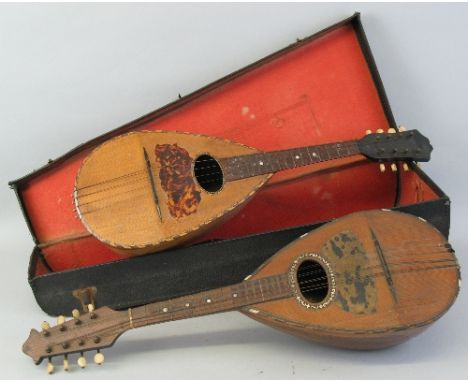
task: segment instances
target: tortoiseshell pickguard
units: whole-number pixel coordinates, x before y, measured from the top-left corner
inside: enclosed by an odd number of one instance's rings
[[[156,145],[155,150],[156,158],[160,165],[159,176],[163,190],[165,191],[168,197],[167,203],[170,214],[175,218],[179,218],[190,215],[196,212],[201,199],[200,193],[197,189],[191,173],[192,158],[186,150],[176,144],[166,144]]]
[[[344,231],[339,233],[325,243],[322,249],[322,253],[332,265],[335,275],[337,291],[335,301],[344,310],[356,314],[369,314],[376,311],[377,293],[373,273],[370,268],[369,259],[360,242],[356,236],[350,231]]]

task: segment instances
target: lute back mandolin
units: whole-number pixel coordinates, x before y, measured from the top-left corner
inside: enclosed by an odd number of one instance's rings
[[[33,329],[22,349],[37,364],[48,358],[48,372],[54,371],[52,357],[65,356],[64,369],[69,369],[68,354],[79,353],[78,363],[80,367],[86,367],[85,351],[98,350],[93,360],[100,365],[105,359],[100,349],[112,346],[118,337],[128,330],[148,325],[228,311],[237,310],[262,323],[304,338],[335,346],[356,349],[376,349],[398,344],[420,333],[447,311],[458,294],[460,275],[457,260],[451,247],[440,232],[422,219],[404,213],[385,211],[370,211],[351,214],[327,224],[301,237],[281,250],[241,283],[120,311],[104,307],[95,310],[89,305],[89,312],[82,315],[75,309],[72,320],[66,321],[62,315],[54,328],[43,322],[41,333]]]
[[[83,163],[76,178],[74,197],[77,213],[87,230],[102,242],[119,251],[134,255],[158,251],[181,243],[199,235],[230,216],[249,200],[268,180],[275,172],[330,160],[357,155],[362,155],[374,161],[428,161],[432,148],[428,140],[416,130],[396,132],[392,129],[390,133],[370,133],[359,140],[334,143],[270,152],[262,152],[244,145],[221,139],[187,133],[164,131],[131,133],[114,138],[96,148]]]

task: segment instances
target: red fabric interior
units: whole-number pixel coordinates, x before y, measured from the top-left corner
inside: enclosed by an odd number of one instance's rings
[[[230,139],[264,150],[271,150],[360,138],[366,130],[387,129],[388,125],[374,82],[352,26],[345,25],[236,79],[163,116],[148,123],[141,129],[148,130],[162,129],[201,133]],[[290,170],[274,176],[271,181],[280,183],[262,189],[247,206],[230,220],[200,240],[235,237],[327,220],[358,210],[391,207],[395,197],[396,177],[390,172],[380,173],[377,164],[361,160],[353,164],[357,159],[340,161],[340,171],[320,170],[290,182],[279,182],[294,177],[305,169]],[[40,243],[87,231],[74,213],[72,196],[74,181],[78,168],[89,151],[73,156],[53,170],[36,177],[21,190],[24,204]],[[124,258],[91,237],[53,245],[43,249],[43,253],[52,269],[57,271]],[[414,173],[403,173],[402,203],[406,204],[438,198],[435,192]]]

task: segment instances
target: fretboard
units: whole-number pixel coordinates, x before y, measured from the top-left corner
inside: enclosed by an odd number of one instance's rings
[[[233,310],[253,304],[285,298],[291,295],[291,290],[288,283],[287,275],[282,275],[272,276],[256,280],[247,280],[235,285],[216,289],[191,295],[146,305],[132,309],[132,327],[138,327],[170,321],[200,316]]]
[[[278,151],[252,154],[227,158],[220,160],[225,180],[230,181],[276,172],[287,169],[290,169],[307,165],[355,155],[360,153],[358,146],[356,141],[346,141],[342,142],[311,146]]]

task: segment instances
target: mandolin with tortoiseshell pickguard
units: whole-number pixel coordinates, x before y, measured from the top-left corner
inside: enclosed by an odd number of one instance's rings
[[[93,306],[88,307],[89,312],[82,314],[74,310],[73,319],[66,321],[62,315],[57,326],[51,327],[45,322],[40,332],[33,329],[22,350],[37,363],[49,358],[48,371],[54,370],[53,357],[64,356],[64,368],[69,370],[68,354],[79,353],[78,366],[86,367],[85,351],[98,350],[93,359],[99,364],[105,360],[101,349],[113,345],[119,336],[130,329],[176,320],[235,310],[239,311],[260,322],[292,334],[329,345],[355,349],[376,349],[398,344],[420,333],[445,313],[453,303],[458,293],[460,276],[459,265],[451,247],[442,234],[424,220],[409,214],[386,211],[366,211],[352,214],[329,223],[299,238],[279,251],[241,283],[118,311],[105,307],[94,310]]]
[[[271,152],[264,152],[227,140],[195,134],[165,131],[145,132],[134,132],[116,137],[97,147],[82,164],[76,179],[74,194],[75,205],[79,217],[89,232],[105,244],[121,252],[134,255],[158,251],[179,244],[205,232],[234,213],[250,199],[268,180],[275,172],[351,156],[362,155],[374,161],[390,161],[392,169],[396,169],[396,162],[403,161],[403,168],[407,168],[406,161],[428,161],[432,148],[428,140],[416,130],[395,132],[392,128],[389,133],[369,133],[361,139]]]

